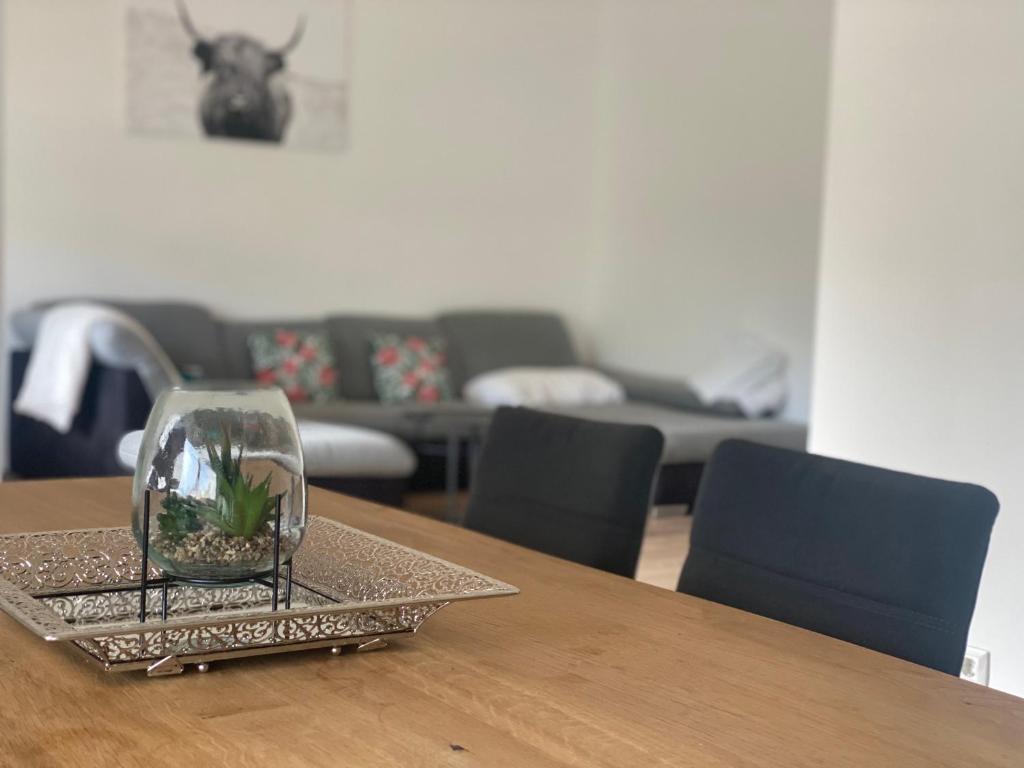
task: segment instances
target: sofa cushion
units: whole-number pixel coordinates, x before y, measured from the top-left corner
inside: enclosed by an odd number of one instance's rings
[[[390,317],[373,315],[334,315],[327,318],[326,323],[334,352],[336,365],[339,371],[339,393],[341,397],[359,400],[373,400],[377,397],[370,360],[372,339],[375,334],[392,333],[402,336],[435,337],[442,335],[435,321],[427,319]]]
[[[402,336],[392,333],[378,333],[373,336],[371,342],[371,366],[373,370],[374,384],[379,400],[384,403],[401,403],[410,402],[433,403],[445,402],[452,399],[444,341],[438,337]]]
[[[645,403],[628,402],[620,404],[548,407],[543,409],[578,417],[618,423],[647,424],[658,428],[665,437],[663,464],[705,462],[720,442],[730,438],[738,438],[779,447],[801,450],[806,450],[807,429],[805,425],[774,419],[749,419],[682,411]]]
[[[498,369],[527,366],[572,366],[580,364],[562,318],[555,314],[539,312],[519,312],[467,311],[447,313],[440,316],[439,325],[449,344],[449,361],[455,391],[460,394],[466,382],[477,375]]]
[[[406,444],[394,436],[386,433],[354,426],[304,421],[298,421],[298,428],[303,449],[305,471],[308,477],[320,478],[339,477],[393,477],[406,478],[412,475],[417,466],[417,457]]]
[[[298,419],[337,424],[349,424],[382,431],[395,435],[412,442],[425,441],[443,441],[452,434],[459,436],[481,434],[488,424],[493,410],[469,405],[460,401],[438,404],[407,403],[401,404],[385,404],[372,400],[338,400],[324,403],[295,403],[293,409]]]
[[[282,329],[303,335],[320,334],[329,338],[326,324],[316,320],[293,320],[271,321],[225,321],[223,325],[224,367],[224,378],[247,380],[252,379],[255,375],[249,341],[250,337],[259,334],[273,334]],[[335,355],[335,365],[339,380],[344,372],[338,367]]]
[[[273,332],[259,332],[249,335],[248,340],[255,377],[261,383],[280,386],[290,401],[297,402],[330,400],[336,396],[336,373],[333,356],[325,332],[300,333],[285,329],[279,329]]]
[[[339,478],[346,477],[375,478],[408,477],[415,471],[417,464],[416,456],[408,446],[392,435],[364,428],[299,420],[297,426],[303,450],[305,474],[311,478]],[[117,455],[121,466],[129,472],[135,468],[144,432],[138,429],[123,435],[117,447]]]
[[[681,411],[650,404],[627,402],[622,404],[546,407],[541,409],[598,421],[649,425],[658,428],[666,438],[662,464],[679,464],[706,461],[719,443],[725,439],[737,437],[761,443],[800,450],[806,447],[807,430],[805,425],[773,419],[747,419]],[[457,401],[438,405],[411,404],[389,405],[371,401],[334,401],[326,403],[303,403],[293,406],[297,418],[332,423],[351,424],[384,431],[411,441],[444,439],[452,431],[458,435],[483,434],[494,410]]]

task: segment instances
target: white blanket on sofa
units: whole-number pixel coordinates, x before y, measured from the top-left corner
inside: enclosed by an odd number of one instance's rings
[[[785,353],[771,344],[751,335],[736,336],[721,348],[713,361],[698,372],[687,377],[688,382],[703,404],[708,406],[729,405],[737,407],[743,415],[753,418],[768,415],[777,415],[785,405],[788,394],[787,370],[788,360]]]
[[[94,354],[100,362],[135,369],[150,395],[155,396],[163,387],[180,383],[180,374],[148,330],[131,317],[111,307],[93,303],[72,303],[57,306],[47,311],[36,334],[24,380],[13,406],[14,412],[42,421],[61,433],[68,433],[78,412]]]

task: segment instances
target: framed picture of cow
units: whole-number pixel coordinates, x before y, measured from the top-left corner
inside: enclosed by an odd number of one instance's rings
[[[125,0],[125,119],[129,134],[215,140],[240,140],[270,146],[319,151],[341,151],[347,146],[349,115],[349,49],[351,14],[348,0]]]

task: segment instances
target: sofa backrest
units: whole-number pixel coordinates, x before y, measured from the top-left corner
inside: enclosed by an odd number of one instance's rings
[[[90,297],[73,299],[108,305],[126,314],[136,320],[150,332],[179,370],[190,377],[216,379],[228,376],[225,366],[221,324],[205,307],[187,302],[136,302]],[[59,300],[38,303],[33,309],[44,310],[70,299]]]
[[[564,366],[580,364],[566,327],[559,314],[528,311],[464,311],[444,313],[438,319],[360,314],[330,315],[326,320],[308,319],[269,321],[220,321],[202,306],[181,302],[153,303],[98,299],[88,299],[120,309],[146,327],[184,374],[207,379],[250,379],[253,374],[248,339],[252,333],[282,329],[328,334],[338,372],[338,395],[346,399],[377,400],[370,360],[372,337],[378,333],[395,333],[401,336],[439,337],[446,341],[454,395],[458,398],[466,381],[476,375],[500,368],[519,366]]]
[[[225,378],[249,380],[253,378],[252,357],[248,341],[250,336],[257,333],[272,333],[282,329],[302,333],[320,333],[329,336],[326,323],[322,320],[308,319],[288,319],[277,321],[247,321],[229,320],[223,321]]]
[[[394,333],[405,336],[439,337],[443,335],[436,321],[426,318],[407,318],[370,315],[332,315],[326,319],[338,370],[339,394],[347,399],[372,400],[377,399],[370,360],[372,337],[378,333]]]
[[[465,383],[474,376],[496,369],[520,366],[570,366],[580,364],[564,321],[555,313],[519,311],[462,311],[441,314],[437,323],[449,345],[449,361],[455,392],[460,394]]]
[[[115,301],[109,303],[134,318],[149,330],[173,362],[186,376],[212,379],[226,377],[220,322],[204,307],[189,303],[152,303]]]

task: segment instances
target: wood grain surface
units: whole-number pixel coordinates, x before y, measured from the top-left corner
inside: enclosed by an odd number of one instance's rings
[[[323,651],[215,663],[209,673],[150,679],[143,673],[105,674],[62,647],[44,643],[7,617],[0,615],[0,764],[7,766],[433,766],[701,766],[855,766],[859,767],[1024,766],[1024,701],[874,652],[745,613],[560,561],[437,522],[313,489],[310,510],[487,573],[521,587],[521,596],[451,605],[429,620],[417,636],[401,638],[383,652],[335,657]],[[129,484],[122,479],[8,483],[0,484],[0,532],[128,524]]]

